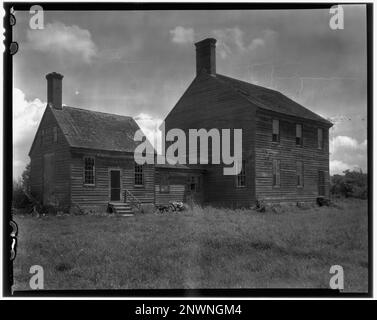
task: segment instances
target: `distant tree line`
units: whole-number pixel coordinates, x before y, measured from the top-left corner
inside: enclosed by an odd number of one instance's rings
[[[366,173],[363,173],[361,169],[359,171],[355,170],[351,171],[349,170],[343,171],[344,175],[335,174],[331,178],[331,186],[330,190],[332,196],[339,197],[351,198],[368,199],[368,177]]]

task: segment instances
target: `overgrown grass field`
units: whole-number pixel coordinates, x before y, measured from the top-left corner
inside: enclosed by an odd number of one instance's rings
[[[231,210],[208,208],[196,208],[183,213],[158,215],[152,214],[137,215],[133,217],[95,216],[47,216],[36,218],[25,216],[14,216],[19,228],[18,251],[14,266],[15,290],[30,290],[29,283],[31,275],[28,271],[32,265],[41,265],[44,270],[44,289],[129,289],[152,288],[160,289],[179,288],[328,288],[331,275],[329,271],[332,265],[343,265],[345,291],[359,292],[367,291],[368,277],[368,255],[367,202],[362,200],[342,202],[342,207],[318,207],[305,210],[296,208],[282,213],[267,212],[261,213],[250,210]]]

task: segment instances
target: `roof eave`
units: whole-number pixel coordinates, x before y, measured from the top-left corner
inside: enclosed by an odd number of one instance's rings
[[[259,111],[270,113],[282,115],[282,116],[296,118],[305,121],[313,122],[319,124],[327,126],[329,128],[333,126],[333,124],[329,121],[319,116],[321,119],[317,119],[302,117],[297,115],[293,115],[286,113],[274,111],[269,109],[258,106],[257,105],[257,110],[261,110]]]

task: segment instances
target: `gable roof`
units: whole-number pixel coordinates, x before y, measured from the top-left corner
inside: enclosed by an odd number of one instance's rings
[[[285,114],[292,116],[321,122],[332,127],[332,123],[324,118],[313,112],[289,98],[278,91],[259,86],[243,81],[224,76],[220,74],[216,74],[214,78],[236,90],[236,91],[258,107],[267,110]]]
[[[254,104],[259,108],[275,112],[320,122],[331,127],[332,123],[324,118],[297,103],[281,93],[277,91],[243,81],[228,77],[220,74],[213,75],[213,78],[222,83],[232,88],[245,98]]]
[[[71,147],[111,151],[126,152],[134,152],[137,146],[141,143],[134,140],[134,134],[140,128],[132,117],[118,115],[64,106],[61,110],[51,109],[63,133]]]

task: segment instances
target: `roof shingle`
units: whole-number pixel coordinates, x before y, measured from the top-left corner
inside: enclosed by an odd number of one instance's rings
[[[99,112],[65,106],[60,110],[51,108],[70,146],[73,147],[124,152],[133,152],[139,143],[134,141],[134,135],[136,131],[140,129],[135,120],[131,117]]]

